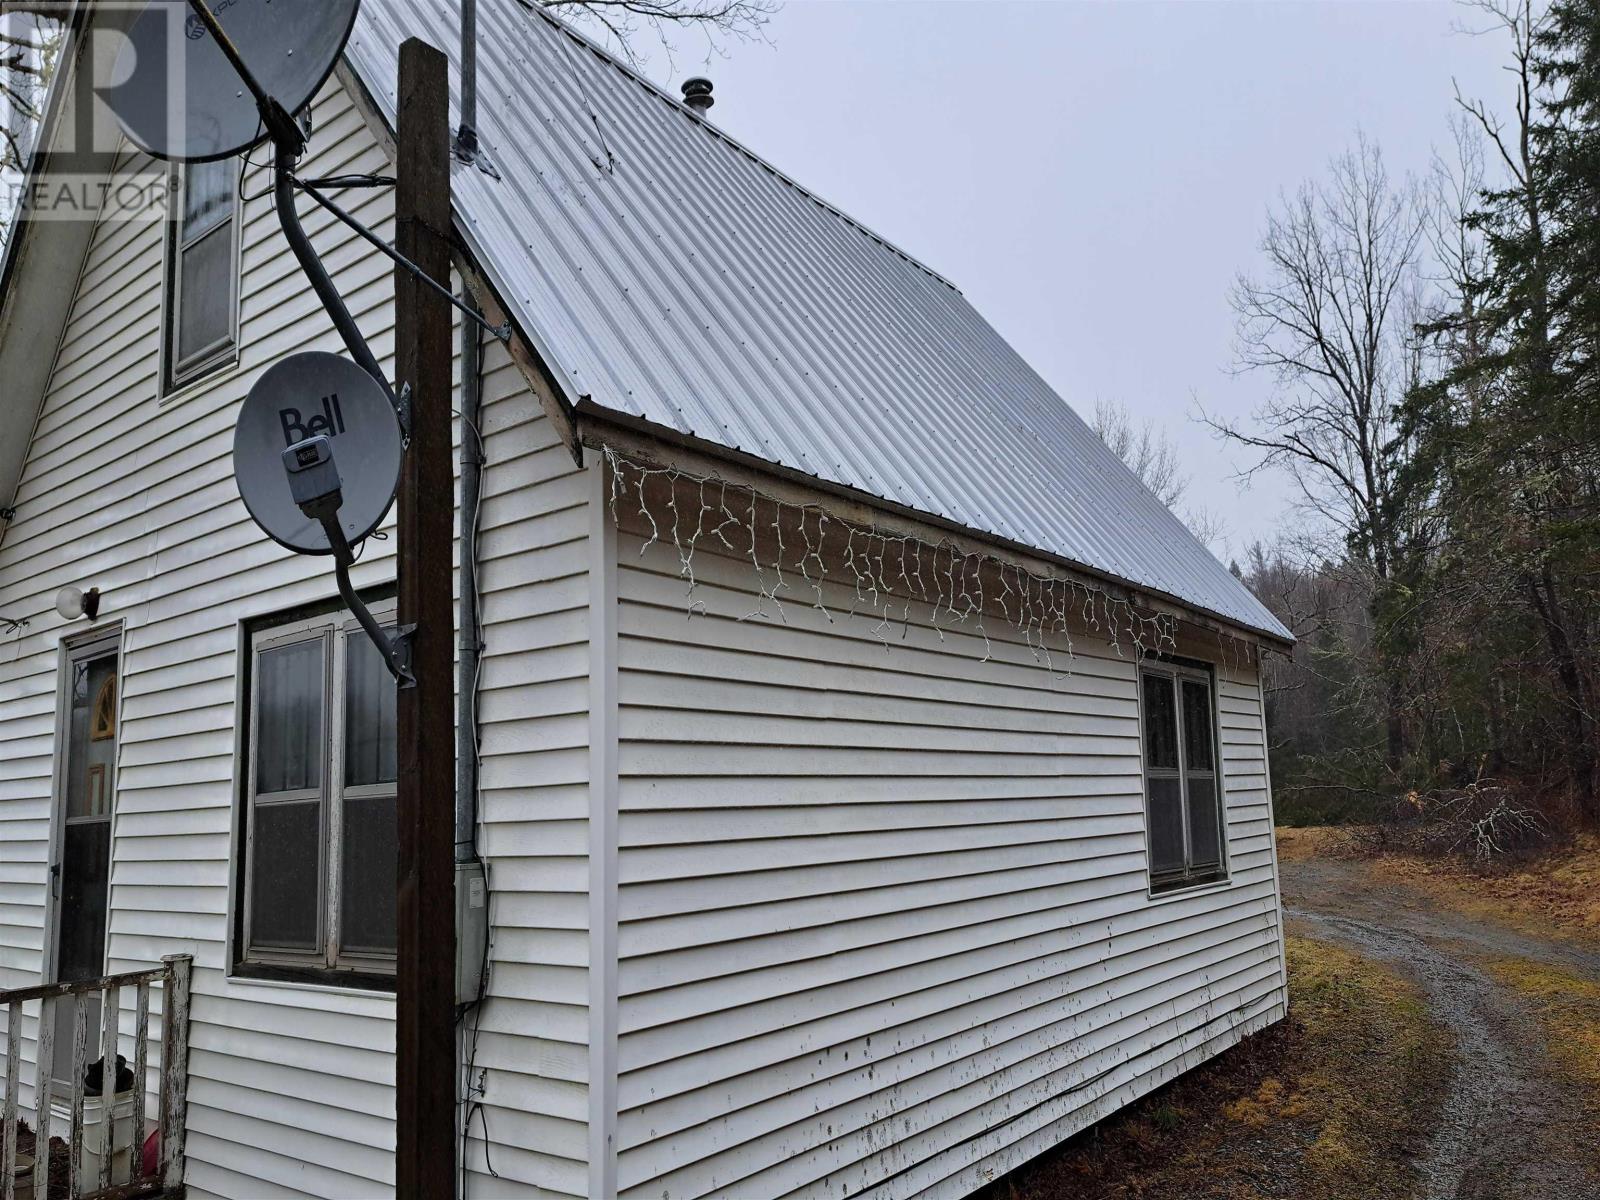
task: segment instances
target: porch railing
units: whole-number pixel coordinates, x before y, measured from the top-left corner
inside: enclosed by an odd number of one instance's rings
[[[182,1184],[187,1080],[191,956],[165,957],[160,968],[73,982],[0,992],[0,1008],[8,1013],[3,1061],[3,1108],[0,1112],[0,1200],[49,1200],[53,1103],[62,1080],[68,1080],[67,1196],[75,1200],[124,1200],[178,1193]],[[19,1083],[22,1072],[22,1030],[25,1004],[38,1001],[34,1101],[35,1154],[31,1178],[18,1178]],[[131,993],[133,1004],[132,1114],[127,1179],[112,1181],[117,1154],[119,1033],[124,995]],[[159,1162],[154,1176],[145,1174],[143,1150],[146,1137],[152,987],[161,990],[159,1082]],[[85,1072],[98,1048],[101,1070],[98,1170],[85,1171]],[[56,1068],[57,1004],[71,1005],[72,1042],[65,1075]],[[99,1029],[89,1029],[89,1005],[95,995],[100,999]]]

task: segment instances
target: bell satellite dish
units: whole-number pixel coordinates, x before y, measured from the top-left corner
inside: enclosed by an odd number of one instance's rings
[[[268,138],[254,97],[187,0],[153,0],[133,22],[117,61],[113,86],[98,90],[132,141],[158,158],[195,162],[226,158],[254,148]],[[331,74],[353,29],[360,0],[212,0],[209,7],[261,87],[289,113],[301,112]]]
[[[272,539],[298,553],[327,555],[334,551],[321,524],[304,513],[293,498],[284,459],[284,450],[318,436],[327,438],[339,474],[342,499],[336,517],[351,547],[374,532],[390,510],[397,490],[403,455],[401,431],[394,407],[378,383],[360,367],[336,354],[308,351],[285,358],[262,375],[243,403],[235,430],[234,467],[237,488],[252,518]]]

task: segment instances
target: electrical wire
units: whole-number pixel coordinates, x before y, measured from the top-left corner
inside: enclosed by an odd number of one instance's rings
[[[457,1019],[467,1045],[462,1068],[460,1135],[460,1196],[466,1200],[470,1178],[468,1153],[474,1117],[481,1127],[485,1169],[491,1178],[501,1178],[492,1161],[492,1140],[487,1109],[483,1101],[487,1091],[486,1070],[480,1074],[478,1055],[483,1013],[489,994],[495,892],[492,883],[491,864],[481,856],[478,839],[482,808],[482,743],[479,705],[485,646],[480,619],[477,631],[478,651],[467,699],[476,790],[471,847],[473,859],[484,873],[487,930],[480,969],[478,999],[463,1008]],[[472,538],[473,554],[461,567],[470,573],[473,595],[481,596],[478,542],[482,521],[482,499],[473,512]],[[480,425],[457,410],[452,410],[463,422],[463,443],[469,430],[480,475],[488,462],[485,443]],[[475,332],[478,342],[475,382],[480,396],[483,373],[483,337],[481,329]]]

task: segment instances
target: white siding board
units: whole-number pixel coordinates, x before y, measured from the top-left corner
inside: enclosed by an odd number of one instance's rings
[[[1281,1012],[1281,947],[1259,689],[1249,664],[1217,654],[1231,884],[1185,897],[1147,897],[1134,661],[1088,636],[1052,672],[994,616],[987,631],[892,627],[888,650],[842,586],[827,585],[831,624],[795,579],[781,619],[733,621],[757,605],[749,564],[699,552],[695,598],[719,616],[690,618],[678,553],[622,533],[611,551],[596,468],[578,471],[504,351],[489,347],[483,388],[486,453],[480,588],[489,636],[482,676],[481,849],[491,861],[494,970],[475,1038],[487,1088],[467,1151],[471,1195],[586,1194],[616,1166],[620,1189],[645,1196],[814,1194],[957,1195]],[[384,1195],[392,1174],[392,1002],[377,996],[245,983],[227,978],[239,621],[330,596],[324,572],[267,544],[245,518],[230,477],[231,425],[239,396],[283,352],[337,343],[259,198],[243,215],[240,366],[157,406],[161,244],[155,229],[108,225],[93,239],[0,559],[0,611],[45,612],[61,582],[94,582],[126,629],[110,948],[112,968],[141,966],[176,950],[196,954],[190,1189],[197,1196]],[[0,660],[0,987],[36,979],[41,955],[58,627],[47,617]],[[301,211],[380,359],[393,355],[390,268],[323,212]],[[385,161],[337,85],[317,100],[310,174],[384,169]],[[358,215],[391,236],[388,193],[353,196]],[[393,543],[373,544],[358,585],[393,577]],[[615,918],[593,883],[615,854]],[[590,645],[598,614],[617,625],[615,653]],[[616,729],[616,777],[594,737]],[[651,255],[650,239],[620,226],[618,237]]]
[[[1211,1016],[1281,1003],[1277,921],[1254,676],[1234,663],[1218,665],[1232,882],[1188,896],[1148,898],[1134,661],[1078,635],[1075,658],[1054,646],[1055,676],[991,616],[988,647],[972,630],[894,629],[889,650],[870,632],[877,618],[849,619],[849,590],[826,585],[833,624],[798,595],[773,620],[734,620],[758,606],[753,569],[743,562],[697,552],[695,597],[711,615],[689,618],[678,552],[628,534],[620,541],[619,1184],[624,1196],[845,1194],[882,1185],[884,1196],[913,1195],[920,1169],[934,1181],[1025,1140],[1034,1113],[1064,1127],[1104,1096],[1137,1094],[1216,1035]],[[983,1133],[1012,1124],[1017,1134],[981,1144]]]
[[[94,235],[18,492],[18,515],[0,546],[0,611],[48,614],[55,589],[68,582],[101,587],[105,616],[125,623],[120,752],[110,917],[110,969],[143,967],[174,951],[196,954],[188,1181],[192,1195],[337,1197],[386,1193],[392,1171],[393,1002],[380,996],[248,983],[227,978],[239,621],[331,597],[325,562],[297,559],[267,542],[247,519],[231,477],[232,426],[239,398],[282,353],[339,343],[288,250],[254,170],[242,222],[240,365],[157,403],[163,236],[156,226],[105,224]],[[582,807],[572,812],[562,788],[587,784],[587,486],[502,347],[485,347],[482,425],[488,454],[481,582],[486,608],[483,840],[494,874],[493,917],[525,926],[495,938],[496,963],[477,1064],[487,1070],[490,1155],[504,1182],[477,1173],[484,1163],[481,1126],[472,1135],[473,1194],[489,1183],[581,1195],[587,1132],[584,1062],[587,1029],[582,946],[584,902],[586,874]],[[44,615],[0,654],[0,988],[36,981],[41,966],[59,621]],[[393,361],[392,266],[308,202],[301,214],[380,361]],[[340,88],[330,84],[315,104],[310,174],[384,170],[388,165]],[[391,193],[379,190],[346,197],[381,236],[392,236]],[[393,542],[373,543],[355,575],[359,587],[393,579]],[[129,151],[119,169],[140,170],[144,160]],[[554,1113],[531,1123],[519,1111]]]

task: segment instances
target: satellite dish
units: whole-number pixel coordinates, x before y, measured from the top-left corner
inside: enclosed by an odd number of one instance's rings
[[[403,455],[401,432],[394,407],[374,378],[348,360],[327,352],[306,352],[287,357],[265,372],[251,390],[240,411],[234,441],[234,469],[237,488],[252,518],[273,540],[298,553],[327,555],[333,550],[320,523],[304,514],[293,499],[282,455],[288,447],[321,434],[329,438],[341,481],[342,500],[337,519],[352,547],[375,531],[388,513],[396,494]]]
[[[253,96],[204,25],[184,0],[152,0],[133,22],[114,69],[115,85],[97,89],[133,142],[158,158],[202,162],[233,156],[261,144],[268,136]],[[290,114],[303,110],[330,75],[352,31],[360,0],[210,0],[211,10],[262,88]]]

